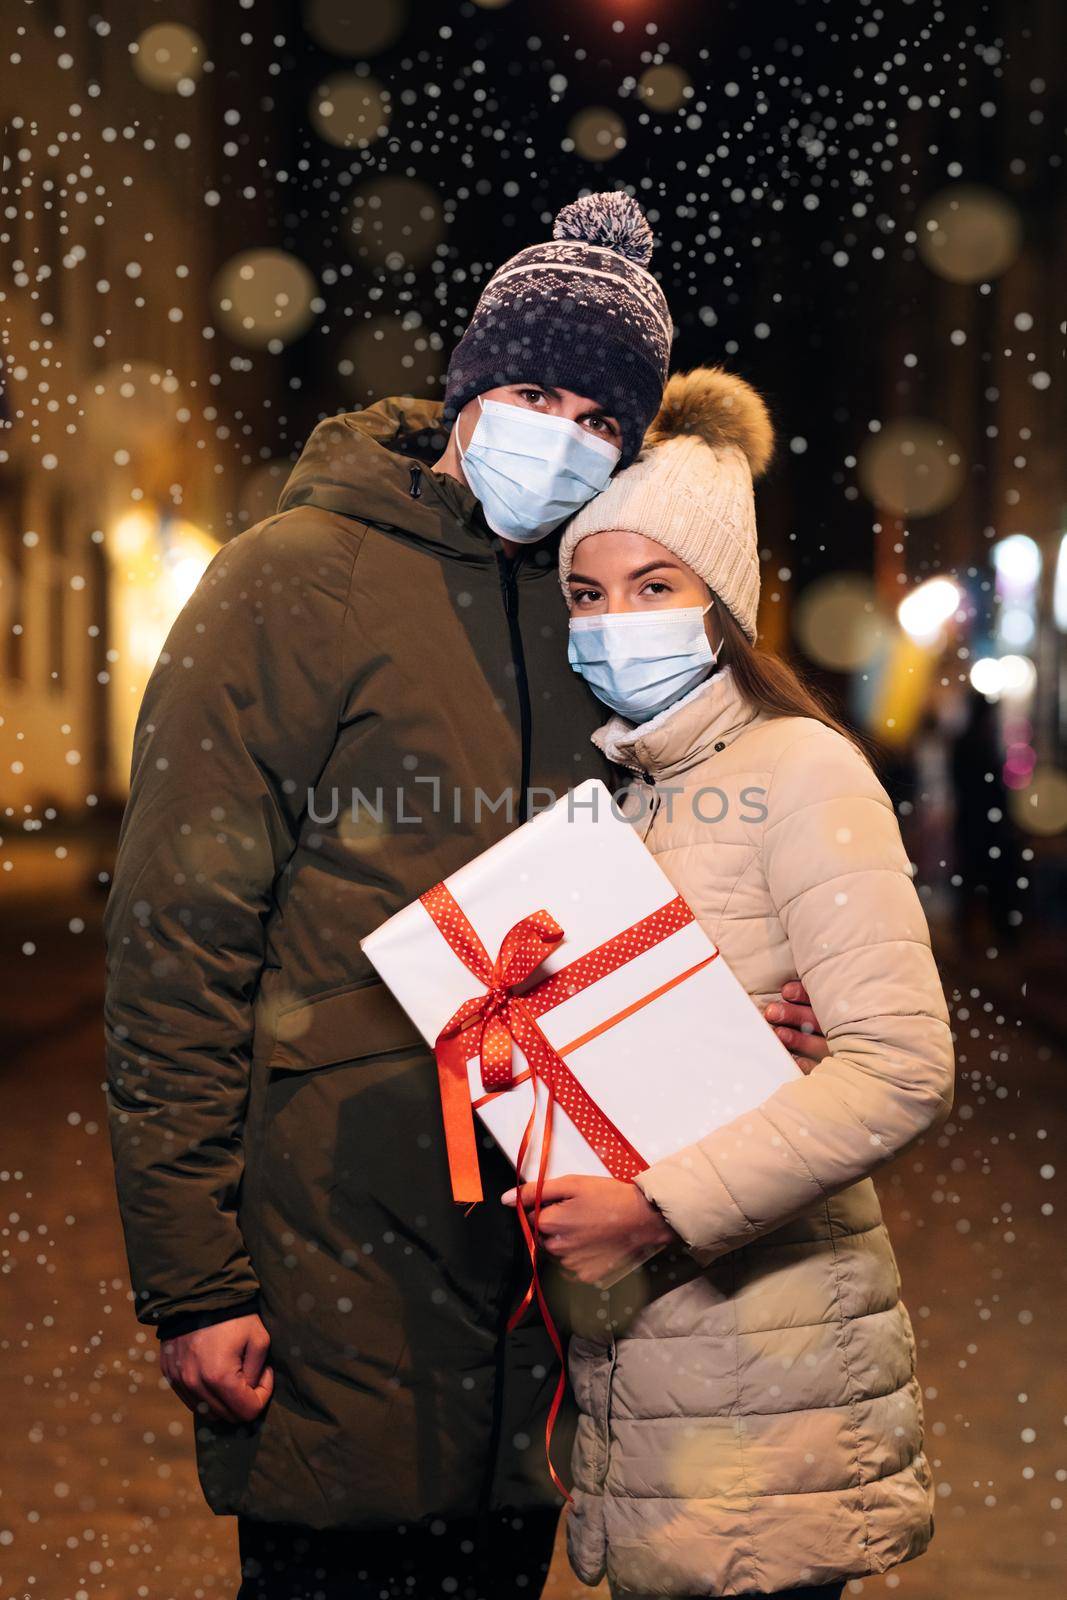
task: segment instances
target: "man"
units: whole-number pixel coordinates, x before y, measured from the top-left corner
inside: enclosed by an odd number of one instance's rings
[[[239,1600],[450,1593],[482,1600],[542,1589],[560,1504],[545,1470],[544,1421],[555,1380],[551,1343],[534,1315],[506,1337],[505,1324],[525,1285],[523,1240],[510,1210],[491,1201],[466,1213],[452,1203],[432,1056],[360,952],[359,939],[549,800],[590,776],[614,779],[588,738],[602,711],[569,666],[551,533],[637,452],[666,380],[672,326],[662,292],[646,268],[652,237],[636,203],[621,194],[588,197],[560,213],[553,241],[520,251],[490,281],[450,362],[444,404],[388,400],[317,427],[272,517],[217,553],[173,627],[144,693],[107,915],[107,1093],[117,1188],[139,1321],[158,1328],[163,1373],[196,1418],[197,1472],[213,1511],[237,1516],[244,1575]],[[486,1195],[502,1194],[514,1175],[488,1136],[481,1152]]]

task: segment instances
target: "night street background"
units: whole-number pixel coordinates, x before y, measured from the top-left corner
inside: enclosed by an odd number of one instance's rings
[[[549,234],[555,211],[581,193],[623,186],[645,206],[677,331],[671,367],[724,362],[767,396],[781,443],[757,498],[763,564],[760,639],[807,671],[876,745],[928,914],[956,1032],[959,1078],[952,1118],[878,1179],[916,1333],[939,1515],[931,1551],[883,1578],[851,1582],[845,1594],[929,1600],[1056,1600],[1067,1591],[1064,1185],[1067,1032],[1067,475],[1064,468],[1067,227],[1063,190],[1067,11],[1058,0],[804,0],[756,5],[729,0],[157,0],[106,8],[73,0],[8,0],[0,18],[0,949],[4,1031],[0,1068],[0,1600],[233,1600],[237,1570],[234,1522],[211,1517],[196,1482],[191,1418],[159,1375],[156,1335],[135,1322],[115,1198],[103,1092],[103,910],[128,781],[133,718],[170,624],[218,546],[272,511],[292,461],[319,418],[394,394],[440,395],[449,352],[496,264]],[[558,1551],[549,1600],[585,1594]]]

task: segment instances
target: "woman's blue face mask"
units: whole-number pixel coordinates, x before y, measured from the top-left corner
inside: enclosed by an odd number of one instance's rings
[[[705,605],[645,612],[622,612],[570,617],[568,658],[574,670],[583,676],[598,698],[629,721],[640,724],[661,712],[712,672],[718,658],[706,634],[703,618],[714,602]]]
[[[481,414],[465,449],[456,439],[467,483],[479,498],[488,525],[501,536],[519,543],[533,543],[545,537],[606,486],[621,455],[621,449],[569,419],[479,397]]]

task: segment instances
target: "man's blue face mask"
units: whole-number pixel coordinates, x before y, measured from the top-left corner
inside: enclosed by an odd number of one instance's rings
[[[622,451],[571,420],[478,396],[481,414],[465,450],[456,439],[467,482],[480,500],[488,525],[501,536],[519,543],[533,543],[543,538],[606,487]]]

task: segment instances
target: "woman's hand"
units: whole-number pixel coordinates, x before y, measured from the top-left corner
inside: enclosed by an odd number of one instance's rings
[[[609,1178],[574,1175],[545,1181],[540,1218],[541,1244],[546,1253],[558,1260],[565,1274],[589,1285],[613,1282],[668,1244],[680,1242],[677,1234],[634,1184]],[[506,1192],[501,1198],[506,1205],[521,1203],[532,1220],[536,1189],[532,1182]]]
[[[794,980],[785,984],[781,991],[782,1001],[769,1003],[763,1015],[802,1070],[809,1073],[815,1064],[829,1054],[829,1047],[811,1005],[806,991],[799,981]]]

